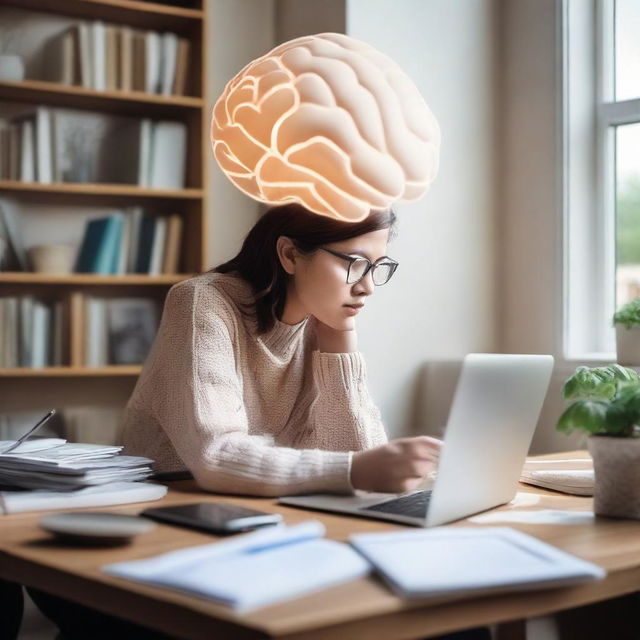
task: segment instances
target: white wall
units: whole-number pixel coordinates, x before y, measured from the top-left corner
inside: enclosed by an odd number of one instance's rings
[[[499,154],[501,158],[500,196],[501,200],[500,239],[502,268],[498,270],[498,284],[501,294],[497,316],[501,349],[507,352],[550,353],[556,356],[556,366],[532,447],[533,453],[571,449],[583,445],[583,438],[579,436],[568,437],[555,431],[555,424],[563,408],[561,385],[578,363],[563,362],[561,341],[562,303],[562,123],[561,48],[558,43],[561,15],[559,2],[555,0],[501,0],[500,14],[503,49],[499,65],[503,73],[500,96],[504,113]]]
[[[274,0],[209,0],[208,47],[208,70],[207,97],[209,112],[228,81],[232,78],[250,61],[269,51],[274,45]],[[257,203],[239,191],[221,172],[210,153],[208,176],[209,202],[209,233],[208,256],[210,266],[214,266],[231,258],[236,254],[246,234],[256,221],[260,210]]]
[[[341,31],[368,42],[395,59],[413,79],[440,122],[443,137],[440,172],[429,193],[419,203],[399,205],[399,235],[389,251],[402,263],[392,285],[377,291],[359,323],[360,346],[368,361],[371,391],[380,407],[391,435],[410,433],[424,427],[435,433],[444,424],[461,357],[470,350],[560,354],[560,299],[556,284],[562,277],[560,246],[560,103],[559,49],[555,46],[560,17],[557,0],[262,0],[211,0],[209,95],[211,104],[231,77],[246,63],[279,43],[301,35],[326,31]],[[212,160],[210,261],[213,265],[231,256],[257,217],[258,207],[223,178]],[[556,369],[532,448],[535,453],[576,447],[580,440],[555,433],[554,425],[562,409],[561,384],[572,369],[565,364]]]
[[[409,434],[424,425],[434,432],[440,425],[448,407],[457,361],[468,351],[496,351],[495,237],[496,233],[496,135],[498,106],[496,95],[496,27],[495,4],[492,0],[350,0],[347,5],[347,34],[371,44],[394,59],[414,81],[441,125],[442,137],[440,172],[428,194],[417,203],[398,205],[399,234],[389,251],[401,264],[392,284],[376,292],[359,324],[360,343],[368,363],[371,390],[381,408],[391,435]]]

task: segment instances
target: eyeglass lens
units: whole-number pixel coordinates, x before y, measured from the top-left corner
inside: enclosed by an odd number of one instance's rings
[[[379,286],[385,284],[390,279],[393,274],[395,265],[391,263],[382,262],[372,266],[372,276],[374,284]],[[365,275],[370,263],[364,259],[356,259],[350,266],[348,281],[349,284],[353,284],[359,280]]]

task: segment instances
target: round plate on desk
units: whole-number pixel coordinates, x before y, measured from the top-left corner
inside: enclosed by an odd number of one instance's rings
[[[154,528],[155,524],[147,519],[135,516],[104,512],[70,512],[66,513],[57,513],[43,517],[40,521],[40,527],[66,542],[87,545],[114,545],[127,543],[136,535],[147,532]]]

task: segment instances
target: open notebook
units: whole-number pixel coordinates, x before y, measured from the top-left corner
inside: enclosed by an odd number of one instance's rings
[[[579,458],[566,457],[568,458],[546,460],[528,459],[525,464],[521,473],[520,481],[526,483],[561,492],[575,495],[590,496],[594,493],[594,474],[593,463],[591,457]]]

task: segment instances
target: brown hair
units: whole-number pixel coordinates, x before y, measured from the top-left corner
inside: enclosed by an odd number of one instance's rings
[[[361,222],[344,222],[316,214],[296,203],[271,208],[263,215],[248,233],[238,254],[230,260],[214,268],[212,272],[237,274],[250,284],[255,296],[255,313],[259,333],[265,333],[272,329],[276,320],[281,318],[286,300],[288,275],[284,270],[277,255],[276,242],[281,235],[291,239],[295,247],[303,254],[312,254],[322,245],[344,240],[382,229],[389,229],[392,237],[397,215],[391,210],[373,211]]]

